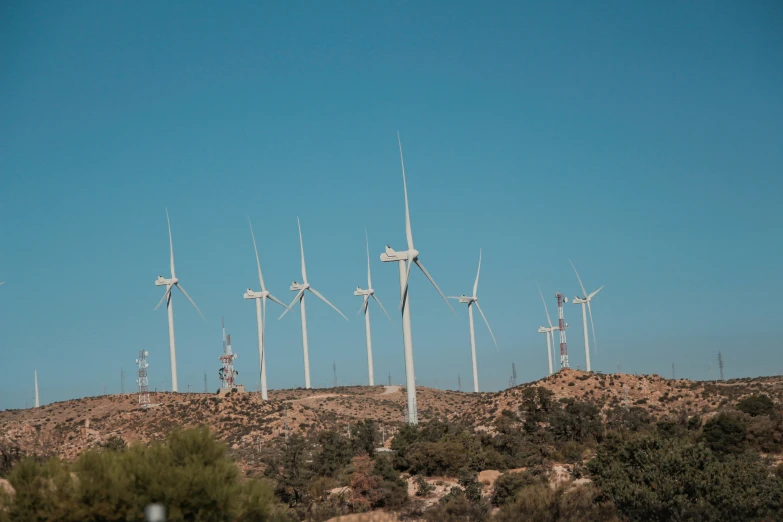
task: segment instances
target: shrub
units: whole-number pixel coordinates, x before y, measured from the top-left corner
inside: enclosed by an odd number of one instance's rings
[[[425,497],[429,495],[433,492],[435,488],[420,476],[418,476],[415,481],[416,487],[416,496],[420,496]]]
[[[704,443],[693,443],[685,439],[665,438],[651,434],[627,438],[611,437],[599,447],[595,458],[588,463],[588,468],[595,483],[629,521],[661,521],[680,520],[703,521],[736,520],[780,520],[783,515],[783,482],[771,475],[770,470],[757,454],[728,455],[720,460]]]
[[[539,522],[617,522],[621,520],[614,505],[604,497],[600,493],[594,486],[581,486],[567,490],[564,486],[554,490],[547,485],[537,484],[525,488],[520,491],[515,502],[502,507],[493,520],[497,522],[514,522],[522,520],[529,520]]]
[[[491,501],[492,505],[497,506],[502,506],[515,500],[516,495],[522,488],[536,484],[543,483],[539,478],[526,471],[524,472],[506,473],[497,478],[494,487],[494,492]]]
[[[229,458],[223,445],[214,440],[206,428],[171,432],[164,443],[154,443],[148,447],[135,444],[123,452],[92,450],[85,452],[72,465],[54,458],[40,464],[32,460],[22,461],[9,476],[9,480],[17,493],[0,507],[13,520],[25,520],[74,522],[88,520],[107,522],[143,519],[143,507],[150,502],[161,502],[167,507],[169,521],[199,520],[222,521],[277,520],[272,492],[265,484],[253,480],[243,481],[238,468]]]
[[[721,454],[734,454],[741,453],[746,447],[746,441],[747,425],[741,414],[724,412],[717,415],[712,418],[705,423],[703,429],[703,436],[706,443],[714,452]]]
[[[737,410],[741,411],[753,417],[764,415],[772,415],[775,411],[775,403],[765,394],[757,394],[746,397],[738,402],[736,406]]]

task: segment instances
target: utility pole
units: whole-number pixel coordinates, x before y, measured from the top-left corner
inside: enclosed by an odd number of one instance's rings
[[[333,372],[334,376],[333,387],[337,387],[338,385],[338,381],[336,367],[336,362],[333,362]]]
[[[461,391],[461,377],[459,373],[458,374],[458,391]]]
[[[719,350],[718,355],[718,363],[720,374],[720,380],[723,381],[724,379],[724,365],[721,352]]]
[[[391,374],[389,372],[388,379],[388,383],[390,387],[392,384],[391,378]]]
[[[675,367],[674,363],[672,363],[672,380],[676,380]]]
[[[205,371],[204,373],[204,393],[208,393],[207,377],[207,373]]]
[[[515,366],[515,362],[512,362],[512,375],[511,373],[512,381],[512,387],[515,387],[517,384],[517,375]]]
[[[121,394],[124,394],[125,392],[125,380],[124,367],[121,367]]]
[[[187,385],[188,389],[188,393],[191,393],[191,385],[189,384]]]

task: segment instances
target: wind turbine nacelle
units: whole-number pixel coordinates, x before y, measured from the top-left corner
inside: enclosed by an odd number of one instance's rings
[[[408,259],[408,255],[407,251],[399,252],[394,251],[391,247],[387,245],[384,253],[380,257],[381,261],[385,262],[404,261]]]
[[[459,298],[459,302],[463,304],[468,304],[478,299],[473,299],[472,297],[468,297],[463,295]]]
[[[254,299],[262,297],[261,295],[256,293],[250,289],[247,289],[246,293],[243,295],[244,299]]]

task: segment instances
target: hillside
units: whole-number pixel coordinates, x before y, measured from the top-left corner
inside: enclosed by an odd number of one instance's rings
[[[301,389],[270,391],[270,401],[264,403],[256,393],[232,394],[226,397],[195,393],[152,393],[154,408],[138,409],[136,394],[90,397],[51,404],[35,409],[0,411],[0,443],[5,448],[18,448],[25,453],[59,455],[70,460],[84,450],[117,435],[127,442],[161,440],[173,428],[206,424],[226,443],[244,471],[253,474],[261,468],[260,454],[263,447],[284,438],[287,424],[289,433],[310,434],[328,428],[345,434],[349,425],[361,419],[373,419],[383,426],[388,438],[402,422],[406,400],[404,389],[398,386],[375,386],[305,390]],[[544,379],[495,393],[466,393],[422,387],[418,389],[419,415],[421,423],[436,417],[459,420],[478,428],[491,429],[493,421],[504,410],[517,411],[526,389],[537,386],[550,390],[556,399],[574,399],[595,403],[605,410],[625,404],[645,408],[655,416],[707,414],[750,393],[761,391],[779,400],[783,397],[783,379],[776,377],[741,379],[716,383],[664,379],[656,375],[597,374],[571,370],[565,370]]]

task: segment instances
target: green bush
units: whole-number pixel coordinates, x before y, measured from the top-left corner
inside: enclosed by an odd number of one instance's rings
[[[757,394],[746,397],[738,402],[736,406],[737,410],[741,411],[753,417],[764,415],[772,415],[775,411],[775,403],[765,394]]]
[[[588,463],[588,468],[595,483],[629,521],[716,521],[731,520],[754,521],[783,519],[783,481],[772,475],[772,471],[756,454],[746,453],[719,458],[703,443],[693,443],[687,439],[665,438],[658,435],[643,435],[630,437],[612,437],[599,447],[595,458]]]
[[[17,493],[0,510],[6,509],[11,520],[60,521],[64,522],[101,521],[143,521],[143,507],[152,501],[166,505],[169,521],[201,520],[218,522],[282,520],[274,512],[275,505],[271,489],[261,482],[242,480],[238,468],[228,456],[223,445],[215,441],[206,428],[171,432],[165,443],[154,443],[149,446],[134,445],[123,451],[88,450],[71,465],[55,458],[41,464],[31,460],[22,461],[9,475],[9,480]]]
[[[738,454],[745,450],[747,446],[746,440],[747,434],[747,425],[742,415],[735,412],[723,412],[713,417],[704,424],[703,429],[703,436],[706,443],[710,449],[719,454]]]
[[[524,488],[536,484],[541,484],[542,480],[528,472],[524,471],[525,472],[506,473],[497,478],[494,485],[494,492],[490,503],[495,506],[502,506],[514,501],[518,492]]]
[[[621,522],[614,505],[604,497],[600,493],[594,486],[581,486],[570,489],[562,487],[553,490],[549,485],[537,484],[525,488],[520,491],[515,502],[503,506],[493,520],[497,522],[514,522],[525,520],[540,522]]]

